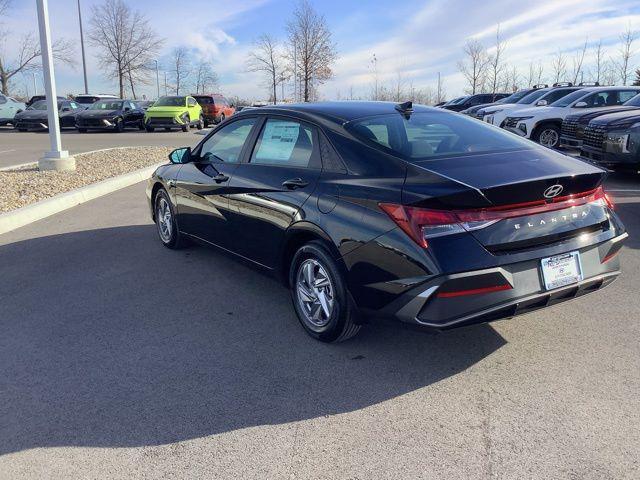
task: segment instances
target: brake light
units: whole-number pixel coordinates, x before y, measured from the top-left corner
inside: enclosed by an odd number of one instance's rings
[[[430,238],[481,229],[504,219],[538,214],[565,209],[590,203],[606,204],[609,208],[613,209],[613,204],[601,186],[596,189],[581,193],[555,198],[549,201],[541,200],[523,203],[497,206],[480,209],[454,210],[448,211],[427,209],[388,203],[379,203],[380,208],[407,234],[420,246],[427,248],[427,240]]]

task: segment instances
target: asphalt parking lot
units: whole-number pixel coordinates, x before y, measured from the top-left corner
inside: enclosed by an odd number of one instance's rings
[[[162,130],[150,133],[144,131],[128,130],[122,133],[117,133],[103,131],[89,132],[81,134],[74,130],[62,130],[61,136],[63,148],[74,154],[100,149],[124,146],[159,146],[178,147],[195,145],[202,137],[193,131],[187,133],[179,131],[166,132]],[[0,168],[38,160],[50,146],[48,132],[19,132],[8,126],[0,127]]]
[[[635,177],[613,176],[608,184],[631,235],[621,255],[625,273],[607,290],[524,317],[433,335],[385,327],[367,327],[354,340],[333,346],[315,342],[304,333],[291,310],[288,292],[273,280],[216,251],[200,247],[174,252],[161,247],[147,211],[142,184],[111,194],[0,237],[0,478],[254,478],[631,479],[640,478],[640,301],[636,290],[640,282],[640,181]]]

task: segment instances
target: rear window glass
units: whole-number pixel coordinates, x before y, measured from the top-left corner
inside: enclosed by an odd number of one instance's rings
[[[214,104],[214,102],[213,98],[206,96],[198,96],[194,97],[200,105],[210,104]]]
[[[406,159],[424,160],[441,157],[461,156],[481,152],[497,152],[532,148],[530,143],[513,134],[464,116],[437,112],[431,113],[413,113],[409,119],[399,114],[384,115],[366,118],[348,123],[346,128],[362,140]]]
[[[93,97],[79,96],[75,99],[77,103],[84,104],[91,104],[100,99],[97,97]]]

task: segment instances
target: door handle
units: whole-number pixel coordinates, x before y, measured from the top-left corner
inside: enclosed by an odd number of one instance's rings
[[[295,179],[290,179],[283,182],[282,185],[284,187],[291,190],[294,190],[298,188],[302,188],[308,185],[309,183],[300,178],[293,178]]]
[[[229,177],[226,175],[222,173],[220,173],[213,177],[213,180],[217,183],[221,183],[225,182],[229,180]]]

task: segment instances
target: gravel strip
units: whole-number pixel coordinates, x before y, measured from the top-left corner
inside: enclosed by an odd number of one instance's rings
[[[0,213],[23,207],[58,194],[76,189],[93,183],[124,174],[167,160],[167,155],[174,149],[166,147],[132,147],[114,149],[84,154],[75,154],[76,170],[72,172],[40,171],[34,167],[27,167],[4,171],[0,171]]]

